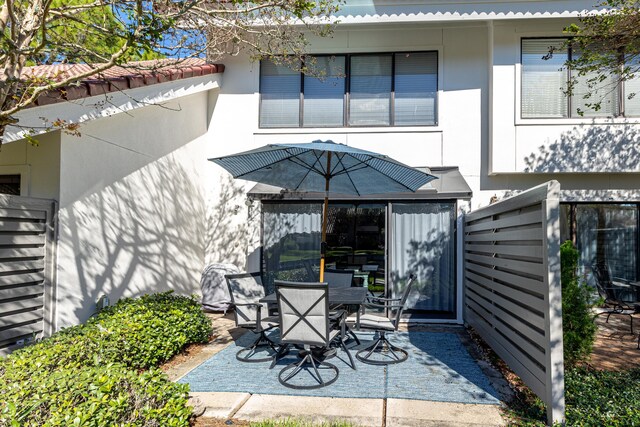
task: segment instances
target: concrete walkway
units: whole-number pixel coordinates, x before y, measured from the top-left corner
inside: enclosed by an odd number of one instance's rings
[[[191,401],[197,412],[201,412],[203,417],[227,420],[231,418],[249,421],[257,421],[265,419],[301,419],[316,422],[347,421],[355,425],[364,426],[398,427],[403,426],[453,426],[500,426],[505,425],[499,405],[480,405],[401,399],[372,399],[315,397],[224,392],[191,392]],[[198,353],[183,363],[171,367],[165,371],[171,380],[176,381],[209,358],[226,347],[246,331],[234,328],[232,316],[211,315],[215,338]]]
[[[413,426],[499,426],[504,425],[498,405],[475,405],[417,400],[391,399],[362,399],[315,397],[237,393],[200,392],[191,394],[194,403],[204,406],[204,417],[227,419],[233,418],[249,421],[258,421],[266,419],[279,420],[292,418],[317,422],[346,421],[359,426],[384,426],[388,427]]]

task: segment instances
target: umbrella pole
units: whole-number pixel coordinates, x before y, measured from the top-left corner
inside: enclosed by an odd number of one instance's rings
[[[328,218],[328,193],[330,186],[331,152],[327,152],[327,165],[325,177],[325,195],[324,200],[323,211],[321,240],[321,249],[320,270],[319,281],[324,282],[325,259],[326,249],[326,233]]]

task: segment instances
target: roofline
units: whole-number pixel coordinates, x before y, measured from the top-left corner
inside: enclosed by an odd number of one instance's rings
[[[224,64],[203,64],[173,69],[156,71],[148,73],[133,73],[124,76],[85,79],[77,83],[45,92],[38,97],[34,104],[30,104],[27,108],[42,106],[85,98],[147,86],[178,80],[225,72]]]

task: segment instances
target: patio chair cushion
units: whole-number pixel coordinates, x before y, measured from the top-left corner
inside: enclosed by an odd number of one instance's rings
[[[360,328],[394,331],[395,330],[395,326],[389,318],[372,314],[365,314],[360,316]],[[356,316],[352,315],[347,318],[347,321],[351,323],[356,323]]]

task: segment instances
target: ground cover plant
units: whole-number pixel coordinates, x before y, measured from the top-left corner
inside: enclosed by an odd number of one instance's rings
[[[0,361],[0,426],[61,426],[84,425],[93,426],[116,425],[141,426],[188,426],[192,408],[187,406],[187,386],[170,382],[156,366],[176,354],[187,344],[207,341],[211,333],[211,324],[194,298],[182,297],[167,292],[134,299],[127,298],[102,311],[84,324],[65,329],[42,341],[17,351]]]

